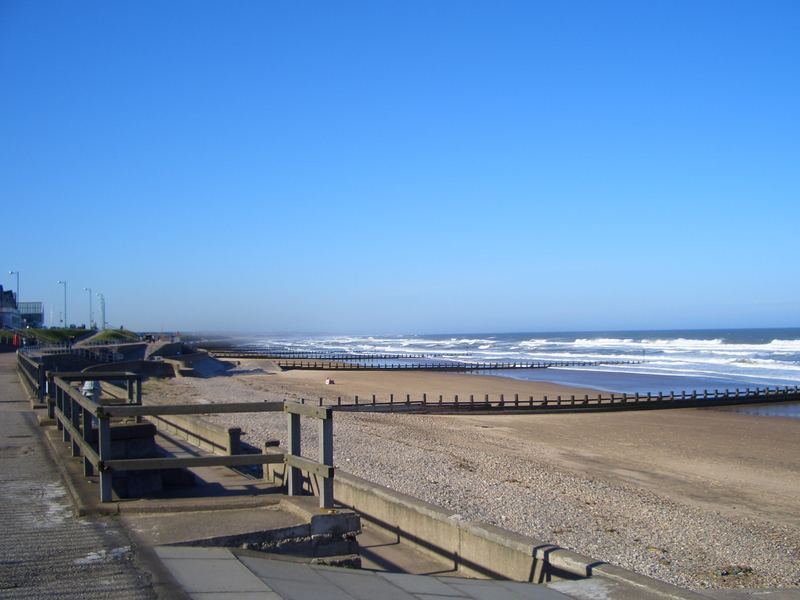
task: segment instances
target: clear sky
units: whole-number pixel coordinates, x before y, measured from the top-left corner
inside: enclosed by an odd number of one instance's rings
[[[579,1],[133,2],[0,0],[0,185],[2,252],[0,284],[16,286],[7,270],[19,270],[22,300],[41,300],[57,321],[63,303],[58,279],[67,279],[69,321],[88,322],[88,287],[105,294],[111,324],[144,329],[415,333],[800,325],[800,197],[800,1]]]

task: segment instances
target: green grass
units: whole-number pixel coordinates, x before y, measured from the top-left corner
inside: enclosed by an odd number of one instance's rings
[[[76,339],[88,333],[91,330],[83,329],[52,328],[48,329],[28,329],[24,330],[26,335],[37,338],[40,342],[56,344],[65,343]]]
[[[91,341],[95,342],[108,341],[106,342],[123,341],[138,341],[138,337],[137,334],[128,330],[106,329],[93,337]]]

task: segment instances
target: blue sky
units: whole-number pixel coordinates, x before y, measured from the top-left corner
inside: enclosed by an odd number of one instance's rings
[[[514,2],[31,2],[4,0],[0,4],[0,194],[4,234],[0,284],[14,287],[7,270],[21,271],[22,300],[42,300],[57,321],[63,303],[59,279],[67,279],[69,321],[88,321],[88,287],[106,294],[109,322],[134,328],[381,333],[800,326],[798,243],[800,163],[800,4],[792,1]]]

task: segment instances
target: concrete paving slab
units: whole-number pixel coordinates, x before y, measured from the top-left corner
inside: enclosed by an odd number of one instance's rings
[[[195,593],[190,595],[193,600],[284,600],[281,596],[274,592],[248,592],[244,593],[238,592],[221,592],[219,593],[214,592],[210,593]]]
[[[240,562],[257,576],[263,580],[268,581],[275,579],[314,583],[322,585],[328,585],[327,580],[321,575],[316,573],[309,565],[291,562],[257,558],[239,555],[238,558]]]
[[[754,589],[752,590],[704,590],[703,594],[715,599],[726,600],[800,600],[800,589]]]
[[[518,596],[527,600],[563,600],[568,597],[557,591],[548,588],[542,585],[538,585],[526,583],[521,583],[509,581],[498,581],[498,585],[510,590],[517,594]]]
[[[276,592],[286,600],[353,600],[353,598],[340,589],[334,587],[328,582],[323,580],[325,583],[306,582],[284,579],[270,579],[269,582]]]
[[[372,600],[376,599],[387,600],[416,600],[415,597],[399,588],[382,577],[378,577],[373,573],[369,576],[368,572],[346,571],[340,570],[317,570],[318,573],[332,584],[344,591],[356,600]]]
[[[414,596],[417,600],[472,600],[468,597],[464,596],[448,596],[425,594],[418,594]],[[491,600],[490,598],[486,600]]]
[[[548,588],[558,591],[577,600],[664,600],[664,595],[599,577],[591,577],[593,578],[573,581],[560,581],[547,584]]]
[[[424,594],[446,596],[461,596],[460,592],[442,582],[436,578],[406,574],[394,573],[382,573],[379,575],[410,594]]]
[[[451,587],[471,598],[477,600],[567,600],[566,596],[556,591],[547,589],[539,585],[527,584],[518,584],[514,586],[507,586],[505,581],[470,581],[446,579],[445,582]]]
[[[213,558],[206,559],[198,558],[189,560],[185,559],[163,559],[163,563],[182,587],[191,595],[195,593],[222,592],[233,592],[237,593],[254,592],[268,592],[273,590],[238,561],[225,558]]]
[[[510,590],[500,586],[495,582],[467,581],[453,580],[448,582],[448,585],[465,596],[477,600],[482,600],[489,597],[493,600],[521,600],[521,597]]]

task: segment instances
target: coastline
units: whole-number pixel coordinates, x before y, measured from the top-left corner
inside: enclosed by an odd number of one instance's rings
[[[688,587],[797,587],[800,581],[800,455],[800,420],[752,416],[727,410],[679,409],[592,415],[532,415],[450,416],[336,413],[335,418],[335,465],[350,473],[455,511],[467,519],[483,521],[538,538],[660,579]],[[591,393],[583,389],[499,377],[441,373],[404,373],[295,371],[277,373],[264,361],[242,361],[241,366],[225,377],[147,382],[146,402],[225,402],[327,396],[377,393],[552,394]],[[259,446],[268,438],[285,440],[285,416],[264,414],[235,422],[233,416],[217,415],[214,421],[243,427],[246,439]],[[315,448],[316,427],[303,427],[306,448]],[[748,567],[743,576],[720,575],[733,565]],[[323,383],[328,375],[337,381],[332,387]]]

